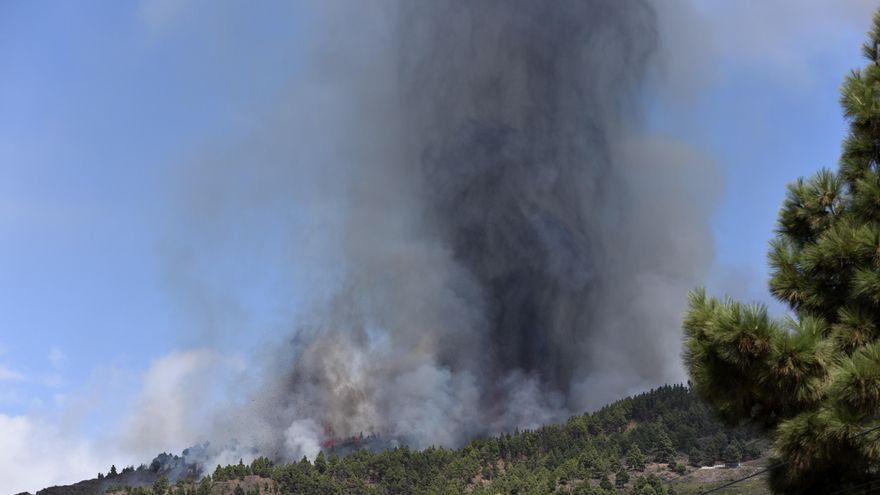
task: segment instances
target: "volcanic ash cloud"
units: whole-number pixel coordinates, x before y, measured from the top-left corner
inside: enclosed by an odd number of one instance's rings
[[[284,95],[265,127],[232,158],[202,160],[195,171],[212,177],[195,188],[201,207],[197,217],[223,221],[223,202],[235,202],[271,218],[272,239],[296,254],[311,248],[313,257],[292,260],[329,269],[310,299],[310,309],[291,326],[246,405],[221,414],[217,430],[279,459],[315,454],[325,437],[375,433],[417,447],[460,444],[472,436],[553,422],[638,389],[680,378],[678,320],[687,289],[699,283],[712,255],[708,223],[712,195],[692,184],[715,180],[704,159],[684,145],[642,134],[639,111],[645,77],[658,47],[656,12],[647,3],[615,0],[502,0],[389,1],[333,2],[312,12],[314,36],[304,50],[304,73]],[[300,212],[287,224],[287,211]]]

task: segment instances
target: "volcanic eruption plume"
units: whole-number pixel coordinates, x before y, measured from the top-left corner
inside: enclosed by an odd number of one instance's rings
[[[639,121],[643,84],[658,46],[657,16],[652,6],[642,1],[596,0],[418,0],[328,2],[311,13],[312,39],[304,49],[303,71],[244,150],[202,160],[191,170],[198,198],[198,223],[222,222],[231,205],[275,218],[261,228],[298,263],[325,274],[308,298],[310,309],[296,317],[267,361],[262,382],[236,407],[217,416],[214,434],[281,459],[315,454],[329,431],[342,438],[374,433],[414,446],[458,445],[472,436],[552,422],[638,389],[683,377],[678,362],[678,319],[686,290],[701,280],[712,254],[707,218],[710,199],[689,184],[711,182],[711,169],[699,155],[672,141],[645,136]]]

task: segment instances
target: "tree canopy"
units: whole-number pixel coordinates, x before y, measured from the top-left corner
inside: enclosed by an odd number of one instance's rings
[[[845,77],[840,101],[849,126],[837,171],[823,169],[807,180],[799,179],[790,185],[779,215],[776,237],[771,241],[768,258],[771,270],[769,285],[772,295],[791,309],[791,316],[772,318],[765,306],[709,297],[702,289],[692,293],[683,324],[685,332],[685,360],[697,395],[708,401],[721,418],[732,424],[746,422],[758,425],[773,437],[775,456],[770,485],[776,493],[825,493],[877,479],[880,462],[880,431],[873,431],[880,408],[880,56],[880,12],[876,13],[863,50],[869,64]]]
[[[688,486],[675,482],[681,478],[688,481],[682,466],[677,460],[684,460],[684,453],[700,446],[701,458],[697,465],[712,465],[722,460],[730,445],[736,445],[745,460],[755,460],[767,444],[748,428],[727,429],[711,417],[708,407],[684,385],[663,387],[618,401],[595,412],[571,417],[566,423],[476,439],[459,449],[432,447],[419,451],[404,446],[380,451],[357,450],[340,457],[333,449],[285,465],[260,456],[247,465],[243,462],[218,467],[198,481],[196,477],[176,479],[174,487],[158,486],[172,495],[230,494],[240,485],[245,495],[352,494],[379,495],[402,494],[454,494],[488,495],[500,493],[536,494],[557,493],[600,495],[643,493],[669,495]],[[115,495],[158,495],[143,484],[150,475],[162,476],[145,468],[118,482],[117,489],[91,493],[111,493]],[[36,495],[60,495],[64,493],[49,489]],[[125,488],[126,481],[135,482],[139,487]]]

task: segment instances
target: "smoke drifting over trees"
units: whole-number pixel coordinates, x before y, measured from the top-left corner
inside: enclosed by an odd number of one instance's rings
[[[687,289],[701,282],[712,255],[708,221],[715,178],[711,163],[682,144],[648,135],[642,128],[641,96],[659,41],[656,11],[646,2],[560,0],[555,2],[468,0],[333,2],[312,12],[304,68],[254,137],[201,160],[190,169],[188,228],[202,254],[223,249],[224,228],[260,229],[292,266],[310,265],[324,276],[305,297],[310,309],[290,321],[282,343],[273,346],[260,381],[241,403],[219,413],[207,440],[281,458],[315,455],[325,435],[347,436],[373,432],[418,447],[459,444],[472,436],[555,421],[639,389],[682,378],[679,360],[679,319]]]

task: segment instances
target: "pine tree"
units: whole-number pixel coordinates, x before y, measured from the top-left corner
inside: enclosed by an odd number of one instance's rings
[[[327,463],[323,451],[319,451],[316,457],[314,462],[314,466],[320,474],[324,474],[327,469]]]
[[[252,461],[249,467],[249,473],[258,476],[267,477],[271,476],[273,466],[273,462],[266,457],[260,456]]]
[[[164,495],[168,492],[169,486],[169,482],[166,476],[162,475],[153,483],[152,490],[152,495]]]
[[[662,486],[660,486],[661,491],[658,491],[656,485],[660,485],[657,482],[653,483],[643,476],[639,476],[636,480],[632,492],[635,495],[659,495],[663,493]]]
[[[654,455],[656,462],[665,463],[673,462],[677,453],[670,438],[665,430],[660,430],[656,440],[656,443]]]
[[[692,447],[688,455],[688,464],[695,467],[699,467],[703,465],[704,458],[704,454],[702,450],[695,446],[696,447]]]
[[[599,485],[603,490],[613,490],[614,486],[606,474],[602,478]]]
[[[632,444],[628,451],[626,455],[626,464],[628,468],[633,469],[639,471],[644,471],[646,467],[646,461],[644,455],[640,449],[637,444]]]
[[[621,468],[615,475],[615,486],[618,488],[623,488],[629,481],[629,474],[625,469]]]
[[[771,294],[790,307],[794,316],[780,319],[769,317],[766,307],[707,297],[703,289],[692,293],[683,325],[686,336],[685,361],[696,392],[730,423],[749,421],[772,435],[778,458],[772,460],[771,487],[775,493],[829,493],[877,478],[876,467],[880,461],[880,431],[869,432],[878,422],[880,407],[880,48],[880,11],[863,50],[870,62],[863,70],[855,70],[843,81],[841,102],[849,127],[837,172],[822,170],[810,179],[791,184],[779,215],[777,235],[770,245]]]
[[[197,492],[196,490],[196,495],[211,495],[212,481],[210,476],[206,476],[201,479],[198,485]]]
[[[722,460],[727,464],[737,464],[741,461],[742,457],[742,450],[736,442],[731,442],[724,450],[722,456]]]

